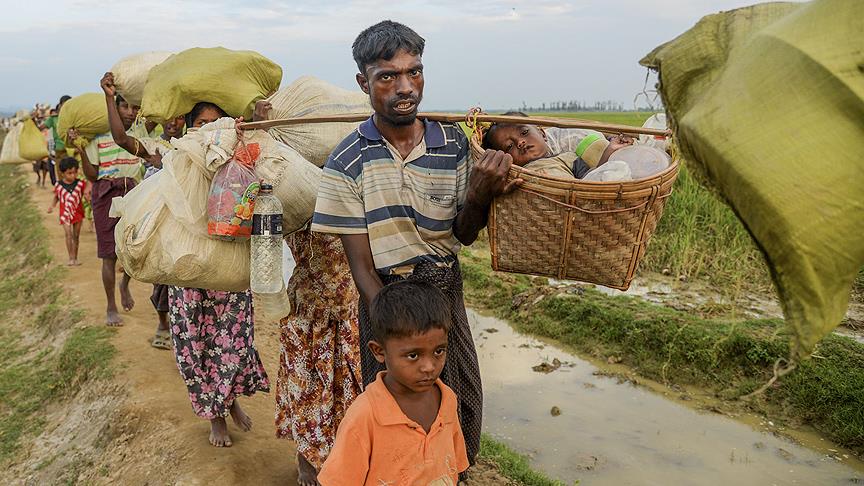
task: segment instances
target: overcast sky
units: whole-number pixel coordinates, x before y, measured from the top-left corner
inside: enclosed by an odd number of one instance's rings
[[[644,86],[646,70],[638,65],[639,59],[654,47],[683,33],[704,15],[760,2],[756,0],[629,0],[391,1],[377,0],[345,1],[151,0],[144,2],[122,2],[110,0],[1,0],[3,15],[0,26],[0,112],[45,101],[54,104],[61,95],[97,91],[101,75],[122,56],[149,50],[179,51],[187,48],[217,46],[258,51],[283,66],[283,86],[301,75],[311,74],[346,88],[356,88],[350,45],[361,29],[387,18],[407,24],[427,40],[424,58],[426,86],[422,110],[463,109],[478,104],[487,109],[508,108],[559,100],[616,100],[632,108],[634,97]]]

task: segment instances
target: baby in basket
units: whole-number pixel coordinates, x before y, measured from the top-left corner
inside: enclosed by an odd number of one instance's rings
[[[494,123],[485,133],[482,142],[483,148],[500,150],[511,155],[514,164],[537,173],[553,177],[568,179],[581,179],[590,171],[608,161],[612,153],[633,143],[633,139],[622,134],[608,139],[598,132],[591,130],[549,128],[545,131],[531,124],[526,119],[526,124],[504,123]],[[521,112],[509,112],[504,115],[529,117]]]

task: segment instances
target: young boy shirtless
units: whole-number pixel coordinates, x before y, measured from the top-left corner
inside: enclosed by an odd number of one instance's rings
[[[554,177],[570,179],[581,179],[586,173],[608,161],[611,154],[617,150],[633,143],[633,139],[623,135],[613,137],[607,140],[600,132],[587,131],[574,147],[561,147],[562,150],[554,151],[549,143],[546,132],[534,125],[529,124],[526,119],[526,124],[504,123],[493,124],[483,136],[482,147],[503,151],[511,155],[513,164],[535,172]],[[504,115],[528,117],[522,112],[509,112]]]
[[[400,484],[446,486],[456,486],[458,475],[469,467],[464,440],[457,414],[457,399],[453,391],[438,378],[446,360],[448,340],[447,333],[451,324],[448,300],[433,284],[415,281],[399,281],[386,286],[380,291],[372,303],[371,324],[374,339],[368,344],[376,359],[387,366],[349,408],[338,429],[334,446],[317,479],[321,486]]]

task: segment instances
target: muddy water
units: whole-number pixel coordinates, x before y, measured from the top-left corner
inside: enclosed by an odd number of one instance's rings
[[[558,348],[516,333],[505,322],[469,311],[484,383],[484,429],[520,452],[528,454],[535,467],[568,484],[576,480],[588,485],[620,484],[657,485],[679,484],[696,485],[855,484],[864,481],[864,467],[854,468],[821,454],[724,416],[700,413],[647,390],[607,376],[596,375],[597,367]],[[553,363],[556,358],[563,364],[549,373],[535,372],[532,367],[543,362]]]

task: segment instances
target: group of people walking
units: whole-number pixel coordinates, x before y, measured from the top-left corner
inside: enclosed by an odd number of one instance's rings
[[[306,228],[284,237],[297,265],[286,287],[292,304],[291,314],[281,320],[279,371],[276,380],[276,436],[297,442],[300,484],[456,484],[475,460],[479,448],[482,413],[482,387],[475,349],[466,315],[458,257],[461,244],[471,244],[483,228],[493,197],[513,190],[521,181],[506,181],[512,158],[501,151],[487,151],[480,160],[472,160],[466,136],[457,125],[416,118],[424,90],[423,38],[402,24],[385,20],[362,31],[352,45],[359,87],[369,96],[374,113],[333,150],[323,169],[315,212]],[[232,446],[227,417],[242,431],[252,426],[237,399],[272,387],[255,347],[252,293],[154,285],[151,301],[159,316],[153,347],[173,350],[195,414],[211,422],[210,443],[218,447]],[[119,289],[121,306],[128,312],[135,304],[129,289],[129,276],[121,270],[119,284],[114,236],[117,220],[108,214],[112,199],[127,194],[142,179],[158,171],[173,139],[225,116],[236,116],[211,103],[199,103],[185,116],[163,124],[160,135],[155,124],[138,120],[137,109],[116,93],[111,72],[101,78],[111,130],[83,145],[74,129],[67,134],[65,151],[75,154],[92,189],[90,196],[106,300],[106,324],[122,325],[114,292]]]

